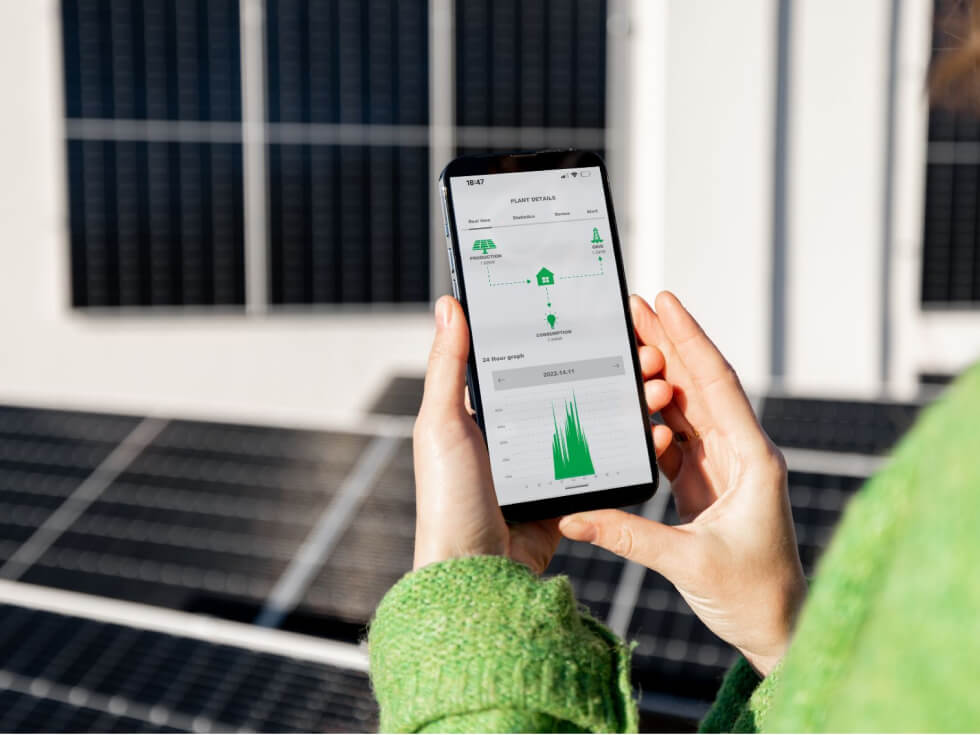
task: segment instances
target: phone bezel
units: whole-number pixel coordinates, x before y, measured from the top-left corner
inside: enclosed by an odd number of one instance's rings
[[[439,177],[449,261],[455,297],[459,300],[469,324],[470,318],[452,194],[452,178],[503,173],[599,167],[611,231],[612,243],[636,386],[638,408],[645,423],[649,425],[650,417],[645,398],[634,327],[631,316],[620,242],[605,164],[597,153],[573,149],[464,156],[457,158],[448,164]],[[648,430],[645,435],[653,482],[500,506],[507,521],[522,521],[549,518],[580,511],[632,505],[646,501],[656,492],[659,484],[659,475],[652,439],[652,432]],[[487,438],[481,392],[477,373],[475,348],[471,331],[467,375],[471,403],[485,442]]]

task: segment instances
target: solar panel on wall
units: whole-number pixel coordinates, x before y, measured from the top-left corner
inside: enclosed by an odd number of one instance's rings
[[[930,110],[928,133],[930,144],[926,175],[921,287],[922,304],[934,307],[980,303],[980,210],[977,205],[980,164],[976,152],[980,137],[980,116],[967,110],[952,111],[935,104]],[[967,5],[946,0],[936,0],[934,7],[934,28],[932,44],[934,58],[960,43],[962,12]]]
[[[495,127],[568,128],[601,129],[605,124],[606,5],[603,0],[578,0],[562,3],[533,0],[529,2],[486,0],[456,0],[456,116],[458,125],[479,128]],[[496,149],[489,141],[482,145],[477,142],[479,135],[467,133],[466,144],[459,146],[459,153],[477,153]],[[519,132],[507,150],[523,148]]]
[[[534,0],[530,2],[474,0],[456,0],[457,94],[457,121],[459,125],[480,126],[580,127],[601,128],[605,123],[605,94],[606,4],[601,0],[578,0],[562,3]]]
[[[233,124],[241,119],[238,3],[234,0],[192,0],[129,2],[105,0],[62,0],[72,286],[72,303],[79,307],[118,306],[242,304],[244,299],[241,148],[237,142],[177,142],[166,123],[183,121]],[[157,121],[157,133],[121,134],[112,121]]]
[[[280,136],[269,147],[271,301],[282,304],[358,302],[407,302],[428,300],[428,195],[431,188],[427,149],[428,97],[428,5],[421,0],[324,1],[272,0],[267,5],[268,103],[269,123],[307,126],[313,141],[285,142]],[[354,136],[360,125],[396,126],[381,131],[391,139],[370,144],[315,142],[317,125],[348,125]],[[337,132],[336,126],[319,129]]]

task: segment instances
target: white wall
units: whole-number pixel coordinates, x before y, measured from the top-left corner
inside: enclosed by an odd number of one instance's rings
[[[890,3],[886,0],[824,0],[795,3],[792,27],[789,150],[791,173],[789,195],[788,319],[787,388],[804,391],[874,392],[879,387],[881,310],[882,206],[888,73],[887,54]]]
[[[0,84],[5,102],[0,121],[0,328],[0,401],[317,425],[351,424],[393,372],[422,373],[432,329],[427,313],[293,316],[83,316],[68,309],[66,196],[60,56],[60,26],[57,0],[0,3]]]
[[[667,3],[641,0],[612,0],[608,6],[610,34],[609,45],[612,51],[609,55],[607,109],[610,170],[622,172],[617,180],[612,180],[618,227],[624,247],[624,256],[629,288],[651,300],[664,287],[665,231],[664,225],[665,145],[665,96],[667,49]]]
[[[892,228],[888,302],[884,302],[882,273],[889,57],[891,0],[807,0],[794,4],[790,117],[789,252],[788,391],[807,393],[871,395],[884,394],[907,398],[917,393],[919,372],[958,372],[980,357],[980,311],[924,312],[919,308],[928,109],[925,81],[929,64],[932,24],[931,0],[903,0],[900,5],[895,91]],[[881,374],[883,304],[892,330],[887,383]]]
[[[745,0],[736,3],[705,0],[673,0],[667,3],[665,131],[665,285],[679,294],[729,359],[749,388],[759,389],[768,384],[769,362],[773,103],[775,52],[775,0]]]

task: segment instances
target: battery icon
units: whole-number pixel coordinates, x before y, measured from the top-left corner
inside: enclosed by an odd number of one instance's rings
[[[584,177],[588,177],[591,176],[591,171],[587,170],[585,170],[580,172],[580,176],[584,178]]]

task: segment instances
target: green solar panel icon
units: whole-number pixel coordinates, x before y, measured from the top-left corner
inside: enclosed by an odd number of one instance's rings
[[[479,239],[474,241],[473,248],[474,251],[481,251],[484,255],[488,250],[497,249],[492,239]]]

